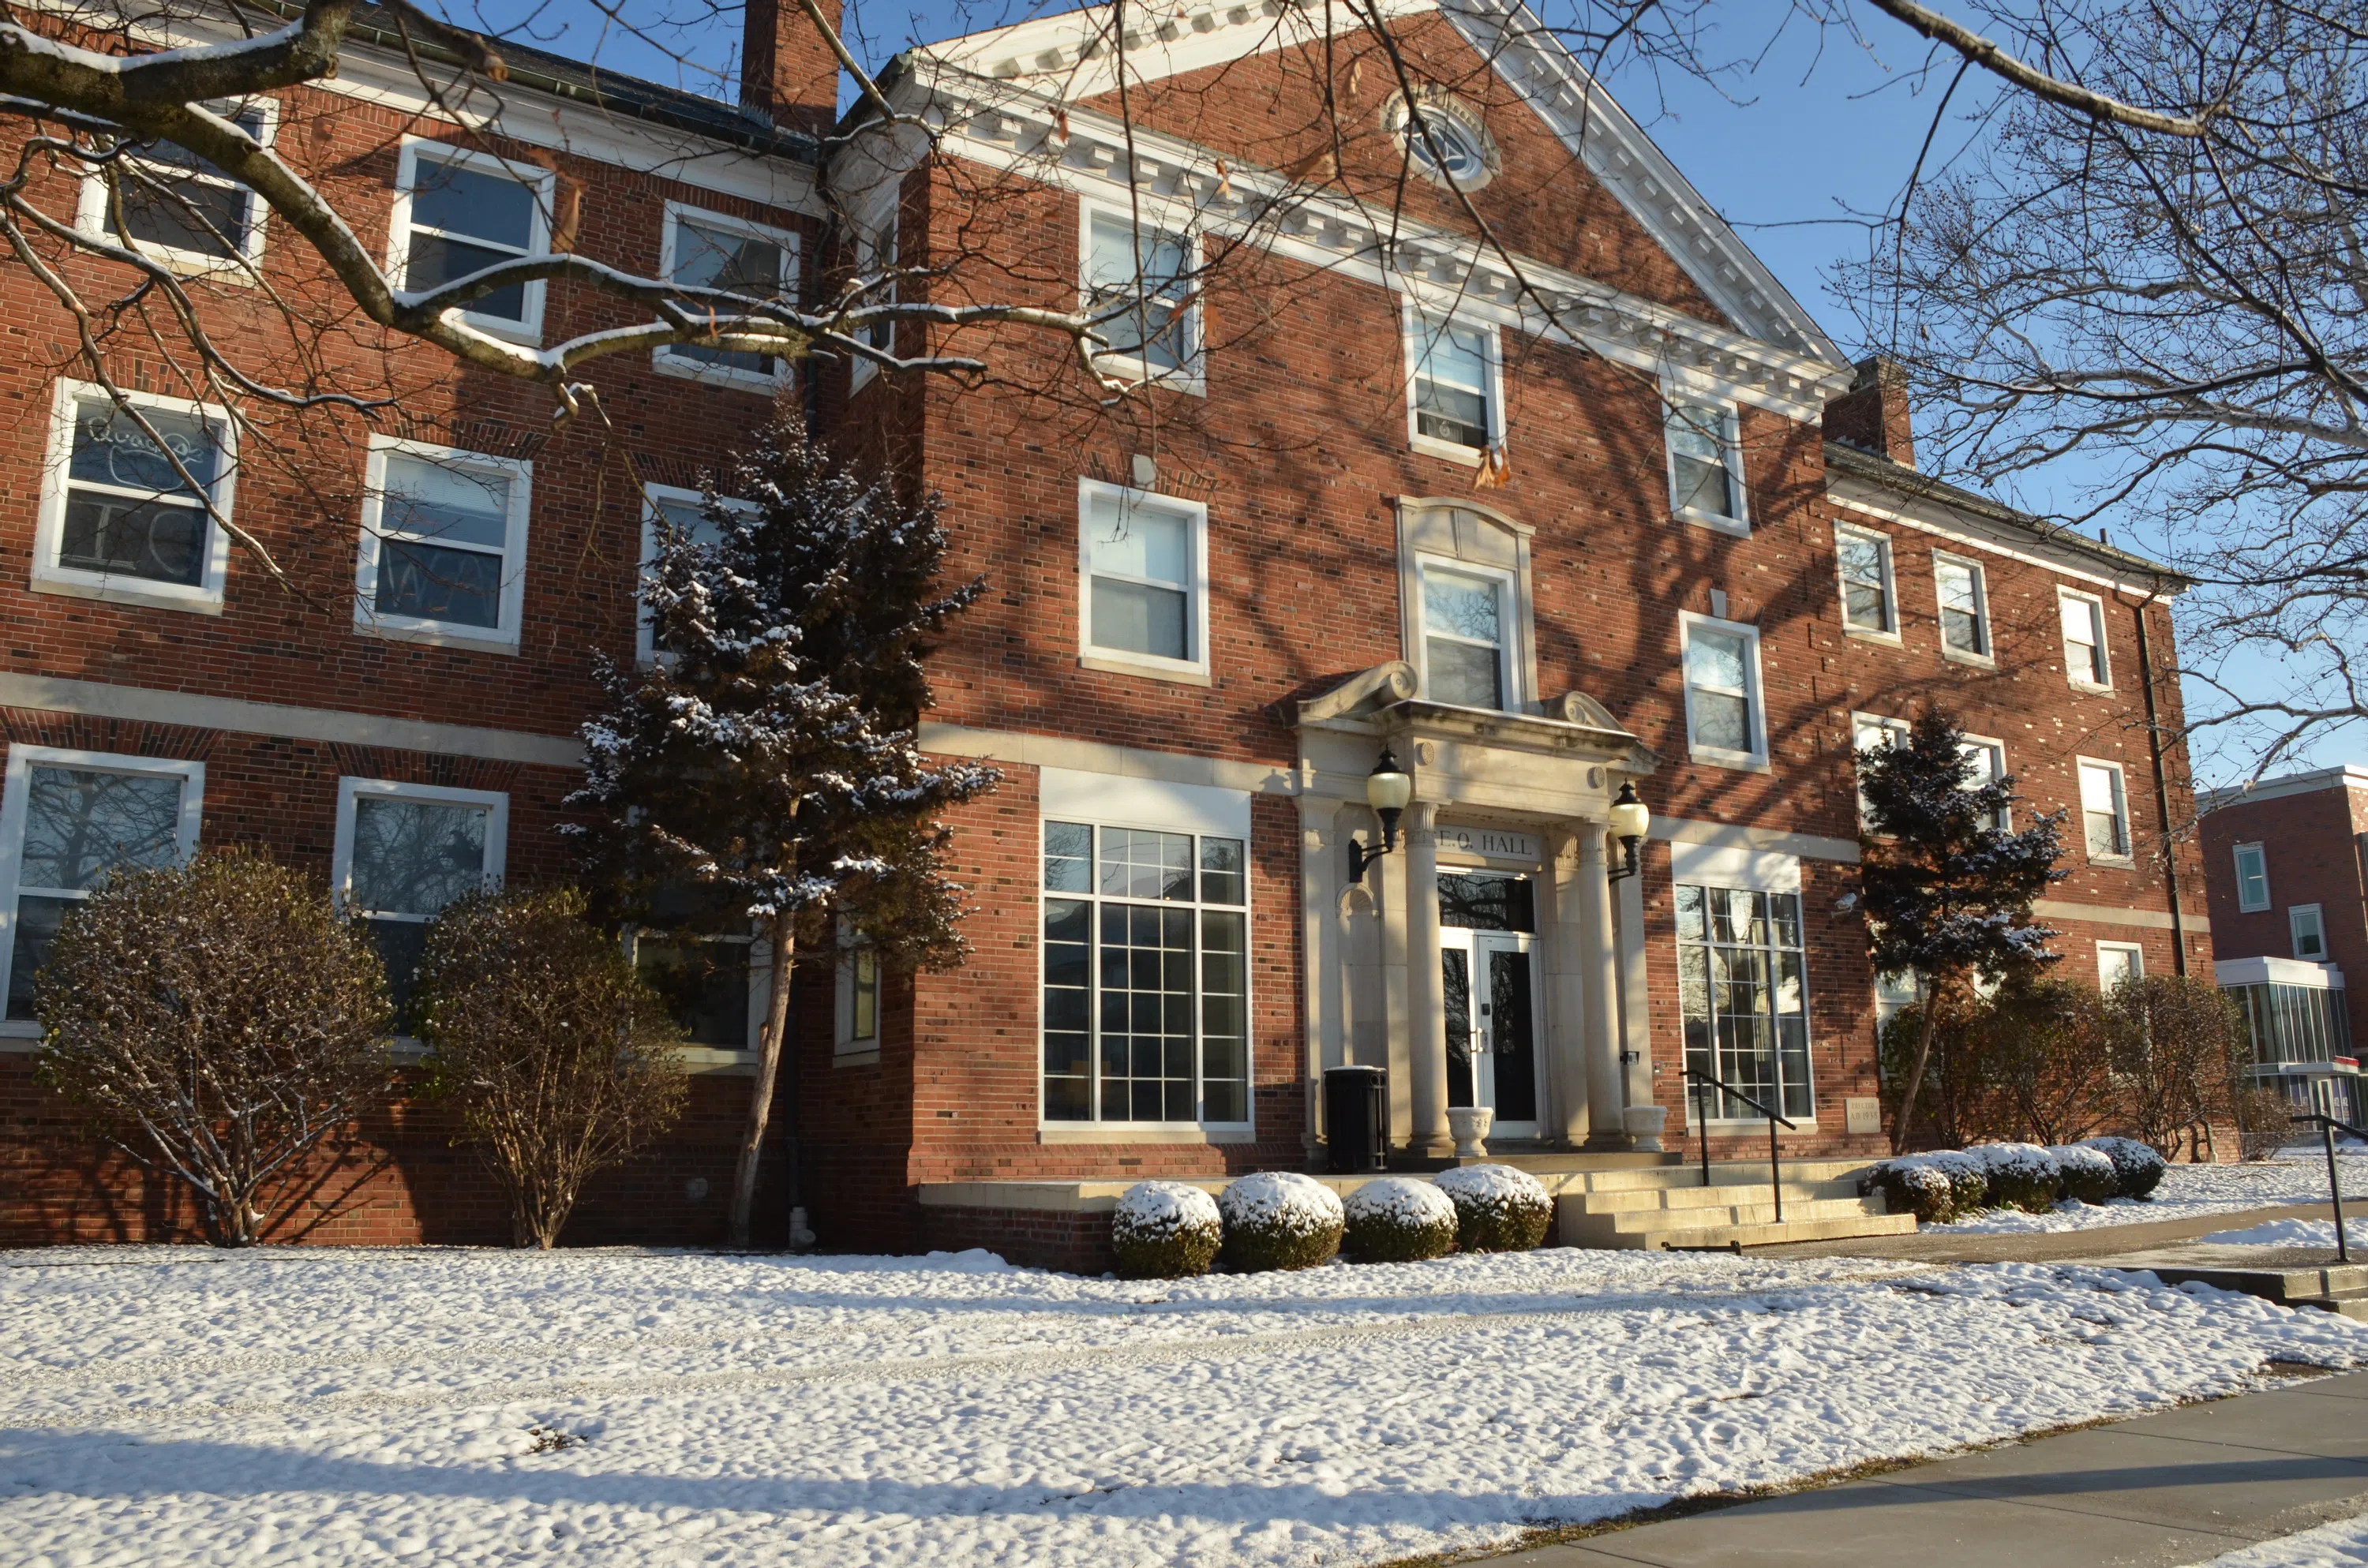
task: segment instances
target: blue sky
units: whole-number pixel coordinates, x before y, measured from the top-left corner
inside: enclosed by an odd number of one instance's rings
[[[1828,282],[1838,263],[1864,254],[1871,234],[1864,220],[1895,205],[1933,124],[1933,88],[1918,74],[1925,58],[1919,40],[1873,16],[1866,41],[1794,25],[1770,38],[1777,6],[1732,9],[1727,32],[1706,40],[1704,57],[1753,61],[1713,85],[1675,74],[1630,69],[1611,78],[1613,91],[1699,188],[1848,351],[1861,349],[1857,324]],[[561,52],[707,93],[719,93],[737,51],[738,11],[662,33],[679,58],[619,32],[586,0],[454,0],[456,20],[495,28],[530,15],[529,37]],[[852,40],[868,62],[880,63],[914,40],[947,37],[1067,5],[1016,6],[1001,0],[928,0],[924,6],[882,4],[851,17]],[[2024,479],[2000,498],[2043,511],[2078,495],[2087,475],[2077,459]],[[1958,149],[1988,95],[1979,78],[1972,77],[1958,91],[1925,165],[1929,174]],[[2277,666],[2258,658],[2220,672],[2230,684],[2250,694],[2274,693],[2286,684]],[[2199,783],[2225,783],[2244,772],[2242,755],[2221,758],[2207,743],[2195,755]],[[636,21],[677,10],[681,0],[609,0]],[[2288,767],[2346,761],[2351,749],[2340,736]],[[2114,542],[2146,551],[2157,546],[2142,525],[2114,531]],[[2190,710],[2205,711],[2213,698],[2190,683]]]

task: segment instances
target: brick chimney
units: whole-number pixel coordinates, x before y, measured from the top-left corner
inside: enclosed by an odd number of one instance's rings
[[[745,27],[741,78],[743,107],[769,119],[777,128],[821,135],[837,122],[839,67],[834,54],[797,0],[745,0]],[[841,0],[818,0],[818,8],[835,29],[840,25]]]
[[[1877,356],[1860,362],[1849,391],[1827,403],[1823,416],[1824,433],[1828,439],[1850,445],[1912,470],[1916,465],[1906,371],[1896,363]]]

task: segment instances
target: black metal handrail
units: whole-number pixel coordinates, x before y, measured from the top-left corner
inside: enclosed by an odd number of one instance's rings
[[[1704,1100],[1705,1089],[1712,1086],[1752,1107],[1768,1119],[1771,1173],[1771,1193],[1775,1222],[1782,1223],[1782,1184],[1777,1130],[1779,1124],[1789,1130],[1798,1131],[1797,1125],[1748,1094],[1730,1085],[1706,1071],[1687,1066],[1683,1075],[1693,1082],[1696,1103],[1696,1126],[1703,1187],[1711,1187],[1707,1108]]]
[[[2330,1204],[2335,1230],[2339,1263],[2349,1263],[2348,1246],[2338,1167],[2333,1140],[2334,1131],[2340,1130],[2368,1142],[2368,1131],[2322,1113],[2314,1112],[2290,1117],[2290,1123],[2295,1125],[2316,1125],[2321,1131],[2330,1186]]]

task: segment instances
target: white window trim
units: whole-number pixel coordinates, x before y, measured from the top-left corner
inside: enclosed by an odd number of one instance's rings
[[[1912,731],[1908,721],[1861,710],[1853,710],[1850,717],[1854,770],[1862,765],[1871,749],[1859,744],[1861,730],[1870,726],[1879,727],[1891,737],[1893,745],[1904,744]],[[1871,832],[1861,787],[1858,791],[1858,821],[1862,831]]]
[[[1838,523],[1834,528],[1838,546],[1836,555],[1836,581],[1842,622],[1847,636],[1897,646],[1902,644],[1894,541],[1891,536],[1878,530]],[[1855,625],[1850,620],[1848,604],[1849,581],[1842,571],[1839,544],[1845,537],[1876,544],[1880,551],[1886,626],[1880,630]]]
[[[1250,1142],[1255,1137],[1258,1089],[1255,948],[1258,937],[1251,859],[1253,846],[1247,819],[1237,826],[1224,814],[1190,810],[1176,815],[1128,813],[1122,798],[1114,812],[1078,811],[1071,802],[1056,802],[1071,814],[1057,815],[1040,805],[1036,846],[1035,978],[1036,1054],[1035,1070],[1039,1142],[1161,1142],[1208,1135],[1212,1142]],[[1206,903],[1199,899],[1201,868],[1194,866],[1194,912],[1238,910],[1244,918],[1246,947],[1243,980],[1247,1120],[1237,1121],[1115,1121],[1098,1119],[1056,1121],[1045,1116],[1043,967],[1044,903],[1049,898],[1083,899],[1098,910],[1106,898],[1097,888],[1084,893],[1057,892],[1044,888],[1044,824],[1052,821],[1087,825],[1095,834],[1095,878],[1100,863],[1100,832],[1105,828],[1190,835],[1195,841],[1211,836],[1238,838],[1244,848],[1244,897],[1239,905]],[[1195,974],[1195,1082],[1205,1086],[1199,1053],[1201,1044],[1199,980]],[[1088,994],[1099,1003],[1100,939],[1098,924],[1091,943],[1093,982]],[[1203,787],[1154,785],[1152,790],[1187,790],[1203,797],[1233,795]],[[1099,1025],[1089,1027],[1094,1062],[1099,1060]],[[1099,1018],[1099,1007],[1089,1005],[1089,1018]],[[1138,904],[1153,901],[1111,900]],[[1090,1080],[1099,1086],[1097,1068]]]
[[[890,199],[874,213],[858,219],[853,225],[855,239],[855,267],[859,275],[875,268],[893,273],[898,267],[901,249],[901,187],[894,182],[889,182]],[[849,394],[860,389],[880,373],[881,366],[860,356],[851,356]],[[870,302],[876,305],[897,302],[899,289],[893,279],[885,290],[877,290]],[[889,340],[884,351],[894,353],[896,324],[893,321],[885,325]]]
[[[30,580],[32,590],[112,602],[220,615],[222,611],[230,541],[226,531],[210,516],[205,565],[201,581],[195,585],[174,584],[59,566],[74,434],[74,407],[85,395],[113,406],[113,398],[98,384],[61,378],[53,395],[47,460],[43,469]],[[216,477],[207,494],[222,517],[233,517],[238,432],[224,410],[218,406],[126,389],[123,400],[135,407],[201,418],[215,436],[218,456]]]
[[[2239,843],[2232,846],[2232,869],[2234,873],[2239,913],[2266,912],[2274,906],[2267,871],[2265,845],[2260,842]],[[2247,902],[2245,892],[2244,858],[2249,851],[2260,863],[2261,894],[2258,902]]]
[[[1207,395],[1205,316],[1201,290],[1196,287],[1188,290],[1187,313],[1192,353],[1179,368],[1153,368],[1144,355],[1099,351],[1093,357],[1097,370],[1147,383],[1201,396]],[[1093,309],[1087,274],[1091,263],[1093,218],[1099,213],[1181,241],[1189,247],[1190,267],[1196,275],[1204,262],[1201,237],[1187,221],[1170,221],[1165,205],[1144,202],[1138,224],[1126,204],[1081,197],[1078,202],[1078,300],[1081,312]]]
[[[1751,530],[1748,494],[1741,449],[1739,407],[1733,398],[1668,381],[1660,388],[1666,492],[1674,518],[1739,537],[1748,537]],[[1677,452],[1668,435],[1679,402],[1717,408],[1722,415],[1721,445],[1729,476],[1729,487],[1739,515],[1730,517],[1706,512],[1697,507],[1678,506]]]
[[[2146,972],[2144,948],[2138,943],[2117,941],[2099,940],[2094,943],[2098,960],[2099,978],[2100,986],[2111,983],[2111,973],[2105,957],[2108,953],[2131,955],[2135,960],[2135,971],[2141,978]]]
[[[767,1015],[771,959],[769,945],[752,937],[668,935],[666,940],[730,943],[747,949],[749,971],[746,1030],[751,1042],[758,1041]],[[754,1046],[742,1050],[692,1043],[682,1048],[693,1072],[757,1063],[761,1052]],[[621,934],[628,961],[639,966],[638,943],[646,933],[640,927],[628,926]]]
[[[679,223],[687,218],[700,224],[768,241],[780,246],[783,256],[783,297],[797,299],[802,261],[797,234],[792,232],[670,199],[665,203],[659,278],[672,283],[677,255]],[[793,362],[785,355],[776,356],[780,369],[769,374],[732,366],[715,364],[678,355],[674,345],[663,345],[653,351],[653,366],[659,373],[709,384],[738,388],[770,394],[788,385],[793,378]]]
[[[1994,622],[1987,602],[1987,571],[1981,562],[1953,551],[1935,550],[1931,552],[1933,567],[1935,628],[1941,654],[1946,661],[1985,668],[1998,667]],[[1953,647],[1947,639],[1939,586],[1941,567],[1945,563],[1965,569],[1971,575],[1980,635],[1986,652],[1976,653]]]
[[[1411,449],[1476,469],[1486,460],[1487,452],[1418,432],[1416,390],[1426,324],[1485,334],[1485,412],[1490,449],[1503,449],[1506,440],[1501,334],[1496,323],[1458,317],[1449,309],[1426,307],[1410,294],[1402,301],[1402,332],[1407,438]]]
[[[1961,740],[1969,748],[1995,748],[1998,765],[1998,778],[2012,777],[2006,743],[2000,738],[1961,732]],[[2001,809],[1997,826],[1999,832],[2011,832],[2011,806]]]
[[[2081,817],[2081,842],[2085,853],[2087,845],[2085,800],[2080,791],[2079,769],[2091,767],[2110,770],[2115,778],[2115,792],[2122,839],[2131,846],[2129,850],[2114,855],[2087,854],[2089,863],[2123,867],[2135,866],[2135,835],[2124,765],[2115,760],[2076,756],[2074,784],[2074,808]]]
[[[876,950],[873,954],[873,1035],[859,1038],[853,1034],[856,991],[856,942],[842,941],[843,949],[836,967],[834,1021],[834,1061],[845,1064],[855,1059],[878,1060],[884,1026],[884,992]]]
[[[656,662],[653,626],[639,586],[654,563],[656,544],[655,534],[662,502],[702,507],[705,496],[699,491],[655,483],[644,483],[639,563],[636,579],[636,660],[644,666]],[[733,510],[754,514],[757,505],[735,498],[720,498],[723,506]]]
[[[108,185],[102,171],[95,165],[82,176],[75,222],[77,231],[104,245],[120,244],[183,277],[202,278],[217,283],[256,283],[256,271],[265,253],[268,204],[254,190],[233,179],[226,183],[245,192],[245,237],[240,255],[224,257],[109,233],[107,228]],[[211,111],[233,120],[253,116],[258,122],[254,131],[259,143],[268,149],[275,143],[279,114],[279,101],[265,95],[233,104],[208,106]],[[208,183],[216,183],[213,176],[199,176]]]
[[[2088,693],[2109,693],[2114,689],[2112,676],[2112,664],[2107,635],[2104,602],[2100,596],[2058,585],[2057,593],[2059,606],[2064,601],[2078,601],[2089,607],[2091,627],[2095,634],[2098,664],[2107,676],[2101,684],[2075,676],[2071,673],[2071,664],[2059,619],[2057,630],[2059,649],[2070,688]]]
[[[400,148],[396,186],[390,217],[387,278],[396,291],[405,290],[413,198],[421,160],[461,165],[513,179],[532,190],[529,244],[524,255],[530,258],[549,254],[549,217],[556,184],[556,173],[433,139],[405,135]],[[507,340],[533,344],[541,340],[547,283],[539,279],[524,284],[522,321],[485,316],[471,312],[461,312],[461,319],[475,329]]]
[[[487,807],[484,878],[487,886],[498,885],[506,874],[507,832],[509,797],[507,792],[429,785],[346,776],[339,778],[332,866],[332,891],[339,909],[368,917],[422,922],[430,917],[402,912],[379,912],[350,909],[349,895],[358,801],[361,798],[409,800],[424,802]]]
[[[1686,737],[1690,759],[1695,763],[1757,772],[1771,770],[1759,631],[1758,627],[1682,610],[1679,617],[1680,641],[1679,668],[1685,701]],[[1744,636],[1749,645],[1748,700],[1753,748],[1747,753],[1709,746],[1695,743],[1694,691],[1690,676],[1690,652],[1696,628]]]
[[[1499,710],[1472,709],[1468,711],[1527,712],[1531,694],[1526,688],[1524,663],[1516,635],[1517,619],[1523,608],[1519,574],[1503,568],[1424,553],[1417,555],[1414,569],[1417,635],[1411,657],[1417,669],[1417,688],[1426,701],[1441,702],[1431,691],[1427,654],[1430,632],[1427,623],[1427,572],[1433,567],[1465,575],[1486,578],[1497,585],[1499,625],[1498,651],[1499,682],[1503,700]]]
[[[0,999],[6,999],[13,964],[16,916],[20,889],[23,841],[28,807],[29,772],[36,766],[79,768],[119,773],[178,777],[183,782],[176,832],[181,858],[185,862],[199,847],[206,768],[203,761],[169,759],[13,743],[8,745],[4,788],[0,788]],[[40,1026],[33,1020],[0,1021],[0,1033],[20,1039],[40,1037]]]
[[[1079,479],[1077,501],[1079,666],[1084,668],[1119,673],[1153,676],[1206,685],[1212,682],[1209,615],[1208,511],[1203,503],[1088,479]],[[1095,645],[1092,631],[1093,533],[1089,503],[1097,498],[1169,510],[1187,517],[1191,526],[1190,579],[1187,623],[1196,658],[1184,660]]]
[[[368,454],[357,571],[354,622],[357,632],[388,640],[515,654],[519,649],[531,495],[532,463],[385,436],[372,436]],[[507,516],[497,627],[484,628],[424,618],[379,613],[374,605],[380,568],[386,462],[389,454],[409,455],[452,467],[499,472],[507,478]]]
[[[2325,916],[2322,905],[2316,903],[2294,904],[2287,907],[2290,951],[2298,961],[2322,963],[2330,962]],[[2306,913],[2316,924],[2321,952],[2316,959],[2305,959],[2300,951],[2298,916]]]

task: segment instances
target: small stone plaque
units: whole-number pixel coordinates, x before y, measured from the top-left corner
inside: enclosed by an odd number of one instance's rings
[[[1874,1097],[1851,1097],[1845,1100],[1846,1130],[1849,1134],[1874,1134],[1883,1131],[1880,1100]]]

